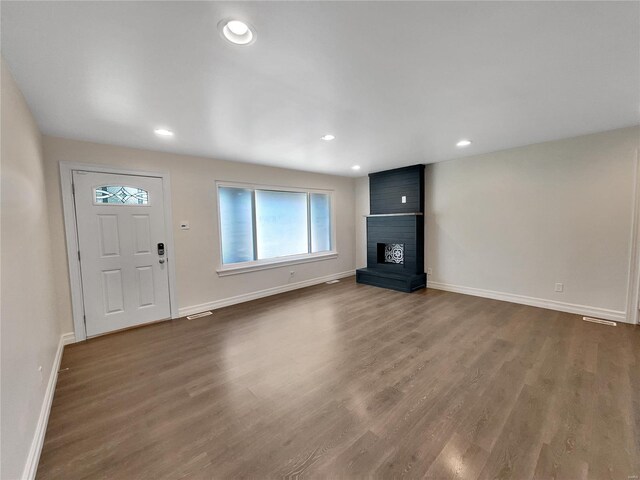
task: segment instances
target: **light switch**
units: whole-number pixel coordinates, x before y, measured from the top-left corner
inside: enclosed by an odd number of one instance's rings
[[[180,229],[183,230],[189,230],[190,228],[190,226],[189,221],[181,221],[180,224]]]
[[[402,196],[401,201],[404,205],[406,202],[406,196]]]

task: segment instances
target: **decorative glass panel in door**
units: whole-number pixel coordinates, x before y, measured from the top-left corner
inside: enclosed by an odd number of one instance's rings
[[[94,193],[96,204],[134,205],[147,205],[149,202],[149,196],[148,191],[141,188],[117,185],[117,186],[109,185],[111,186],[103,186],[95,188]]]

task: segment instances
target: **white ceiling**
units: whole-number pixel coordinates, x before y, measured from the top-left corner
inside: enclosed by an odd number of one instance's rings
[[[2,2],[2,51],[44,134],[143,148],[353,176],[404,165],[432,162],[638,124],[640,111],[640,2],[234,2]],[[244,20],[256,27],[257,41],[247,48],[228,44],[219,35],[216,24],[228,16]],[[176,131],[173,139],[157,138],[152,131],[159,126]],[[454,146],[460,138],[471,138],[474,144],[462,151]],[[319,140],[324,133],[336,134],[333,143]],[[363,166],[359,173],[349,169],[354,163]]]

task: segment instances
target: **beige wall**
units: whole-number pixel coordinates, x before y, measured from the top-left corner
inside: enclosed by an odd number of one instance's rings
[[[561,308],[568,306],[593,307],[600,316],[622,316],[626,311],[634,194],[634,165],[639,144],[640,128],[633,127],[432,164],[426,167],[426,203],[425,268],[433,268],[430,284],[488,295],[493,292],[525,297],[513,301],[542,300]],[[368,195],[368,183],[361,184],[360,178],[356,183],[359,209],[355,216],[365,213],[361,200]],[[358,266],[365,253],[364,234],[361,230],[357,242]],[[564,283],[564,293],[555,293],[555,283]]]
[[[355,200],[356,204],[355,213],[356,241],[356,268],[365,268],[367,265],[366,228],[366,217],[370,212],[369,185],[369,181],[368,177],[358,177],[355,183]]]
[[[70,299],[69,282],[60,190],[59,161],[88,163],[150,171],[166,171],[170,173],[172,189],[171,193],[176,251],[177,292],[179,308],[186,308],[249,293],[353,270],[355,265],[354,254],[354,179],[197,157],[155,152],[55,138],[44,136],[44,148],[49,206],[55,256],[55,270],[57,281],[58,312],[64,332],[73,331]],[[220,263],[215,180],[259,183],[260,184],[335,190],[338,258],[230,276],[220,277],[215,272]],[[186,231],[177,229],[180,220],[189,220],[191,229]],[[290,270],[296,274],[290,278]]]
[[[1,422],[1,477],[8,479],[20,478],[31,446],[60,337],[60,327],[56,314],[53,285],[54,281],[47,209],[48,198],[45,192],[45,186],[40,133],[23,97],[5,64],[1,61],[1,163],[0,167],[1,189],[0,207],[1,223]]]

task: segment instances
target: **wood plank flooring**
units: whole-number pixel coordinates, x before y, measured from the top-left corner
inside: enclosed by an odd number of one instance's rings
[[[640,327],[625,325],[613,327],[584,322],[579,316],[435,290],[406,294],[357,284],[352,277],[336,284],[316,286],[215,311],[213,316],[192,320],[180,319],[107,336],[66,347],[38,472],[37,479],[319,478],[536,479],[638,479],[640,472]]]

